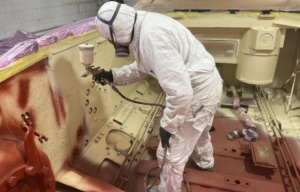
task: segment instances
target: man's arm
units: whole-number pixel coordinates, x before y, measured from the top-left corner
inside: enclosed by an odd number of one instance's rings
[[[136,61],[135,62],[129,65],[126,65],[121,68],[115,68],[111,69],[113,74],[114,81],[114,85],[120,85],[118,86],[124,85],[128,85],[136,82],[148,76],[148,74],[143,72],[138,69]]]

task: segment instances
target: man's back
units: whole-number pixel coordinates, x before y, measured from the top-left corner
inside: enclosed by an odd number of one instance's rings
[[[140,64],[145,69],[145,73],[154,68],[158,69],[164,66],[157,66],[157,62],[160,65],[165,65],[161,60],[171,60],[175,58],[175,55],[169,55],[170,51],[170,47],[176,49],[180,56],[181,56],[186,69],[190,77],[191,83],[194,90],[194,94],[205,90],[203,89],[215,81],[220,82],[220,77],[216,69],[214,59],[205,49],[201,43],[194,36],[190,31],[177,21],[167,16],[156,13],[147,13],[141,28],[140,38]],[[212,99],[214,90],[208,95],[206,90],[202,97],[199,97],[200,100],[205,100],[210,98],[209,102],[216,103],[214,102],[219,102],[219,98],[215,99]],[[182,64],[174,61],[173,66]],[[144,63],[143,61],[153,61],[153,62]],[[165,52],[165,54],[161,54],[161,52]],[[148,46],[141,46],[142,45],[150,45]],[[152,51],[155,54],[151,54]]]

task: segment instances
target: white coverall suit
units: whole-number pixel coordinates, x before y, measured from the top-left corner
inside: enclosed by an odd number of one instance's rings
[[[122,5],[114,22],[113,27],[118,43],[125,43],[130,42],[135,13],[137,12],[137,18],[135,26],[133,41],[129,45],[133,53],[136,60],[134,63],[118,68],[112,69],[114,81],[114,85],[128,85],[144,78],[149,75],[155,77],[166,94],[166,105],[161,122],[161,127],[172,134],[170,140],[170,148],[168,148],[166,161],[160,177],[161,181],[159,188],[159,192],[174,192],[181,191],[182,175],[185,165],[190,155],[197,165],[205,170],[214,166],[213,149],[209,132],[212,125],[214,115],[221,97],[223,82],[215,65],[214,58],[208,53],[200,42],[195,38],[191,32],[178,22],[169,17],[161,14],[142,11],[135,11],[133,8],[126,5]],[[117,6],[117,2],[107,2],[99,10],[98,15],[109,22]],[[110,40],[109,26],[96,19],[96,26],[101,36]],[[160,143],[157,153],[158,162],[161,166],[164,150]],[[203,110],[198,110],[203,104]]]

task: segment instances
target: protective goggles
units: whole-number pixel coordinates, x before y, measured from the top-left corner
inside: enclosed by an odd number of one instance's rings
[[[129,57],[130,55],[129,46],[125,46],[121,45],[118,44],[117,39],[115,33],[113,29],[113,23],[120,9],[121,5],[122,4],[118,4],[116,9],[110,21],[107,21],[103,19],[98,15],[97,16],[98,19],[102,22],[108,25],[109,25],[110,34],[111,38],[112,39],[108,41],[111,43],[112,43],[115,49],[115,53],[116,57],[123,58]],[[131,34],[131,38],[130,43],[132,42],[134,35],[134,26],[136,22],[137,14],[135,14],[135,17],[133,27]]]

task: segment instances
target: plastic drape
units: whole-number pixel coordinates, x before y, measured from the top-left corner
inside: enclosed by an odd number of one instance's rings
[[[65,25],[55,29],[44,35],[33,34],[18,30],[4,41],[0,43],[0,69],[12,65],[16,61],[28,55],[38,52],[38,49],[55,43],[74,35],[81,35],[86,32],[91,31],[96,29],[94,21],[96,17],[92,17],[85,19],[72,23]]]
[[[39,48],[47,46],[51,44],[53,44],[57,42],[57,37],[53,35],[54,36],[46,35],[41,37],[36,39],[37,43],[38,41]]]
[[[24,41],[31,39],[35,39],[43,35],[35,34],[28,33],[24,31],[18,30],[9,37],[0,43],[0,57],[5,53],[15,46],[16,45],[21,42]]]
[[[79,35],[83,34],[83,33],[88,31],[95,30],[96,29],[94,21],[95,19],[95,17],[92,17],[85,19],[68,24],[55,29],[48,33],[47,35],[53,35],[57,33],[61,33],[63,32],[67,33],[68,31],[75,35]]]
[[[65,39],[69,37],[69,36],[73,36],[74,35],[72,31],[68,30],[65,30],[57,32],[50,34],[57,37],[57,41],[60,41]]]
[[[10,65],[14,62],[28,55],[38,52],[39,46],[37,41],[35,40],[28,40],[26,41],[20,42],[7,52],[0,57],[0,69],[6,67]]]

